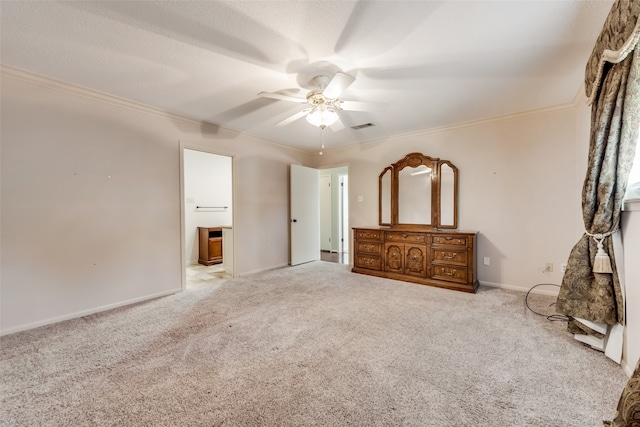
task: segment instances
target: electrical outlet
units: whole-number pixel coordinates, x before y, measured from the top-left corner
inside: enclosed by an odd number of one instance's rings
[[[485,256],[483,260],[483,265],[488,266],[490,265],[490,257]]]
[[[567,267],[567,264],[566,263],[562,263],[561,266],[561,272],[565,272]]]
[[[553,263],[546,263],[545,265],[544,272],[553,272]]]

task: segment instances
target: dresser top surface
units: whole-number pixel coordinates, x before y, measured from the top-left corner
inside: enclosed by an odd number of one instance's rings
[[[479,233],[477,231],[465,230],[455,230],[431,229],[423,227],[413,227],[409,226],[397,227],[372,226],[370,227],[352,227],[353,230],[370,230],[390,232],[407,232],[420,233],[443,234],[459,234],[472,235],[476,235]]]

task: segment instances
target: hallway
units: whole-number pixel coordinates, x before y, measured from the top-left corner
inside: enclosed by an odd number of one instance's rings
[[[321,251],[321,260],[324,261],[337,263],[344,264],[349,264],[349,252],[344,252],[336,253],[338,252]]]

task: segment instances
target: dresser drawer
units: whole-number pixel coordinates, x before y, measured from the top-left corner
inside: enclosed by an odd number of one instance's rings
[[[354,258],[354,265],[357,267],[364,268],[372,270],[381,270],[381,257],[374,256],[358,255],[356,254]]]
[[[467,274],[468,272],[466,267],[454,266],[448,266],[432,264],[432,278],[441,280],[458,282],[463,283],[467,283]]]
[[[372,230],[370,230],[356,229],[356,239],[359,240],[382,241],[383,233],[382,231]]]
[[[455,235],[434,235],[432,239],[434,244],[444,245],[467,246],[467,238]]]
[[[382,244],[378,242],[371,242],[365,241],[363,242],[357,241],[356,252],[361,255],[368,254],[381,255],[382,251]]]
[[[468,257],[466,248],[432,248],[432,259],[434,263],[445,264],[458,264],[466,266],[468,261]]]
[[[421,233],[415,233],[393,232],[386,232],[386,242],[394,242],[417,243],[426,243],[426,235]]]

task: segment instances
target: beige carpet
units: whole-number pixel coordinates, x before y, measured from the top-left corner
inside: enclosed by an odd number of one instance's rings
[[[562,323],[548,321],[525,309],[523,293],[481,287],[475,295],[354,274],[346,266],[321,261],[224,282],[205,288],[0,338],[0,426],[505,426],[601,426],[602,419],[611,419],[626,378],[620,367],[601,354],[574,341]],[[537,310],[548,309],[549,297],[536,297]]]

